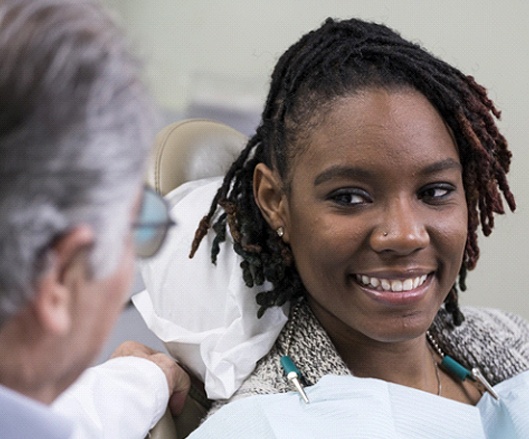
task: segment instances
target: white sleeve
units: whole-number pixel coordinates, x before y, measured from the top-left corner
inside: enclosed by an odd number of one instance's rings
[[[163,371],[151,361],[135,357],[119,357],[86,370],[77,381],[54,402],[53,410],[73,420],[76,426],[75,438],[143,439],[161,417],[167,408],[169,393],[167,382]]]

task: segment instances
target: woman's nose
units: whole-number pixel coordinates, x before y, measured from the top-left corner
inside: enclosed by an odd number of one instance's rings
[[[413,203],[405,200],[397,199],[391,201],[385,208],[383,213],[373,228],[370,239],[371,247],[377,252],[391,252],[401,255],[407,255],[424,248],[429,244],[430,240],[429,234],[426,227],[424,215],[421,214],[420,208]]]

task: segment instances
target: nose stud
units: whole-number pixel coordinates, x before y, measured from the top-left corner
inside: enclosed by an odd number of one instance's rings
[[[383,236],[385,237],[388,236],[388,232],[383,232]]]

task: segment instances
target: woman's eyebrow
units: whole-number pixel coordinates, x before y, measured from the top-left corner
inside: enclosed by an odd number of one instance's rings
[[[322,184],[330,180],[337,178],[362,179],[369,179],[374,177],[374,173],[364,168],[352,166],[334,166],[325,170],[321,173],[317,175],[314,181],[315,186]]]
[[[462,166],[459,161],[452,158],[448,158],[433,163],[426,166],[420,170],[419,174],[424,175],[434,174],[440,172],[453,169],[455,170],[462,171]]]
[[[314,181],[314,185],[317,186],[335,178],[356,179],[361,179],[366,180],[374,177],[375,174],[371,171],[361,167],[351,166],[334,166],[325,170],[321,173],[317,175]],[[452,158],[448,158],[427,165],[417,173],[421,175],[426,175],[433,174],[452,169],[460,171],[462,170],[461,164],[456,160]]]

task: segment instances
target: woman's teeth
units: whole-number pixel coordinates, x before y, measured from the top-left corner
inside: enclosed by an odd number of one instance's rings
[[[422,285],[426,280],[428,276],[425,274],[414,278],[410,278],[403,280],[391,280],[379,278],[371,277],[364,275],[357,275],[357,280],[363,285],[377,289],[381,291],[392,291],[394,292],[409,291],[418,287]]]

